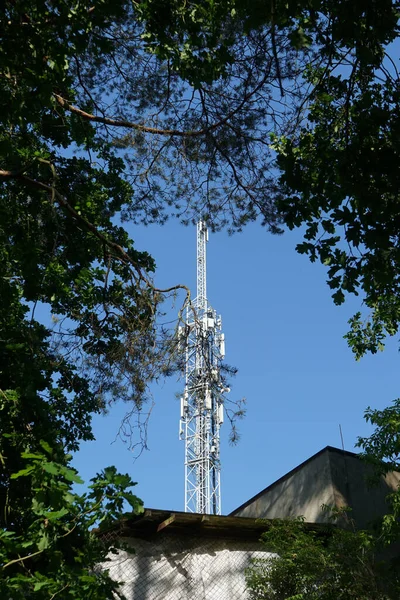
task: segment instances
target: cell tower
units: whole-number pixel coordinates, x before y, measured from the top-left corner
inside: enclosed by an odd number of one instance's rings
[[[197,296],[187,311],[185,325],[180,328],[180,335],[185,345],[186,358],[185,367],[185,387],[181,403],[180,437],[185,441],[185,512],[212,514],[221,514],[220,465],[220,428],[223,422],[224,413],[223,394],[230,391],[224,385],[221,375],[221,364],[225,354],[225,343],[221,318],[208,303],[206,288],[206,245],[208,238],[206,223],[201,220],[197,224]]]

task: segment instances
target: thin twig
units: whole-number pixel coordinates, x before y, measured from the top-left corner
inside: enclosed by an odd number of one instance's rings
[[[65,586],[56,592],[51,596],[49,600],[53,600],[55,596],[62,592],[69,587],[70,587],[70,584],[66,584]]]

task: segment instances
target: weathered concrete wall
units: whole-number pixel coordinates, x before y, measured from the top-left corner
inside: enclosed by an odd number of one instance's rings
[[[291,518],[299,516],[304,516],[307,522],[319,523],[328,521],[328,515],[320,509],[322,505],[333,505],[335,500],[328,453],[322,453],[313,460],[275,484],[263,494],[257,497],[246,506],[231,514],[237,516],[259,518]]]
[[[114,579],[124,582],[122,590],[128,600],[246,600],[247,596],[245,582],[245,571],[253,558],[265,558],[269,556],[258,542],[250,542],[227,539],[214,539],[194,538],[187,535],[177,535],[159,534],[151,540],[133,539],[123,540],[134,549],[134,553],[120,551],[110,562],[104,565]]]
[[[330,521],[330,512],[323,510],[322,505],[339,507],[349,506],[352,510],[350,515],[359,528],[367,528],[373,520],[387,513],[389,508],[386,502],[386,496],[400,486],[400,473],[391,473],[381,479],[373,488],[367,479],[374,473],[372,467],[353,454],[328,447],[282,478],[261,493],[242,507],[232,513],[231,515],[258,518],[290,518],[303,515],[308,523],[322,523]],[[346,524],[344,518],[341,524]]]
[[[329,452],[330,466],[335,498],[335,507],[348,506],[352,509],[350,516],[355,522],[358,528],[367,528],[375,520],[389,511],[389,507],[386,500],[387,495],[396,490],[400,484],[400,473],[394,472],[380,478],[374,486],[369,480],[373,474],[373,468],[358,458],[347,453]]]

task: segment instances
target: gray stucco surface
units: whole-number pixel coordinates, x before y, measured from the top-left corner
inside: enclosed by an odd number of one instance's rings
[[[400,473],[390,473],[385,477],[381,477],[377,485],[371,486],[367,479],[372,475],[372,468],[354,454],[328,447],[267,488],[231,514],[237,516],[259,518],[282,518],[302,516],[310,523],[327,523],[330,519],[329,511],[323,510],[323,505],[340,508],[346,506],[352,507],[351,516],[359,528],[368,527],[374,519],[388,512],[386,496],[400,486]]]

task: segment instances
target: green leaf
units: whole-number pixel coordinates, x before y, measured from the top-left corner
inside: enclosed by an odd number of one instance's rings
[[[42,454],[29,452],[22,452],[21,455],[22,458],[31,459],[44,460],[45,458],[46,457]]]
[[[11,474],[10,478],[12,479],[16,479],[23,476],[27,476],[31,474],[35,469],[35,466],[31,466],[24,469],[23,469],[19,471],[16,473]]]
[[[342,304],[344,302],[345,298],[343,291],[340,289],[336,291],[332,296],[333,299],[335,304],[338,305]]]
[[[63,508],[57,511],[45,512],[42,514],[50,521],[55,521],[59,519],[68,514],[69,514],[69,510],[67,508],[63,507]]]
[[[56,463],[52,461],[50,462],[43,462],[41,466],[43,470],[49,473],[49,474],[56,475],[60,474],[60,465],[56,464]]]
[[[41,440],[40,439],[40,444],[47,454],[51,455],[52,454],[52,450],[50,446],[47,441]]]
[[[35,592],[40,590],[44,588],[45,587],[47,587],[53,583],[54,582],[44,581],[39,581],[34,584],[34,586],[33,591]]]
[[[49,538],[47,534],[44,534],[40,539],[38,544],[37,546],[39,551],[42,551],[48,548],[50,544],[50,542]]]
[[[76,472],[76,470],[64,466],[60,466],[60,472],[67,481],[80,484],[83,484],[84,482]]]

